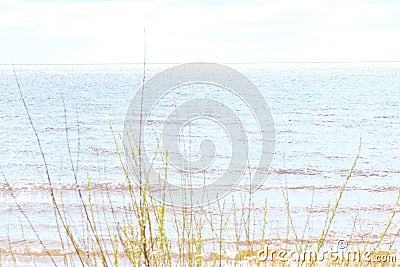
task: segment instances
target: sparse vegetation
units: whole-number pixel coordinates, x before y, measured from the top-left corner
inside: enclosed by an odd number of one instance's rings
[[[11,242],[0,250],[0,263],[5,256],[10,258],[9,264],[18,266],[18,257],[48,258],[46,265],[63,266],[220,266],[289,266],[291,262],[282,262],[276,257],[274,261],[263,261],[260,252],[267,245],[271,245],[268,232],[268,202],[266,197],[262,210],[256,210],[253,195],[248,192],[243,192],[240,199],[228,197],[206,207],[172,207],[157,201],[149,194],[151,185],[148,180],[149,166],[143,166],[141,159],[142,153],[137,139],[132,140],[131,149],[135,164],[132,173],[138,177],[139,183],[134,182],[124,160],[121,135],[115,133],[110,122],[110,128],[114,137],[115,147],[121,163],[121,174],[125,179],[124,197],[126,201],[123,206],[115,205],[110,196],[110,190],[107,186],[96,190],[89,176],[83,186],[77,175],[77,168],[72,159],[71,150],[68,146],[71,168],[75,183],[81,211],[79,219],[70,215],[62,190],[57,190],[47,167],[46,156],[42,148],[39,136],[31,117],[17,79],[22,100],[30,123],[36,138],[45,169],[54,216],[58,226],[59,247],[50,247],[44,242],[24,209],[20,206],[6,177],[4,177],[18,208],[38,240],[41,250],[33,250],[27,243],[22,250],[13,246]],[[287,227],[280,240],[281,246],[270,247],[269,255],[278,254],[278,251],[293,251],[304,253],[311,250],[318,254],[327,246],[338,242],[331,231],[337,213],[360,154],[361,139],[358,152],[348,174],[345,178],[334,203],[327,203],[326,214],[322,232],[317,240],[306,240],[303,233],[296,229],[291,210],[288,187],[282,187],[282,194],[286,205],[287,219]],[[398,211],[400,195],[399,190],[399,197],[394,205],[392,214],[388,219],[386,226],[373,247],[371,257],[395,255],[393,247],[395,239],[390,237],[390,244],[388,252],[380,249],[390,227],[400,227],[392,223]],[[396,263],[379,264],[363,262],[354,264],[349,260],[341,262],[327,261],[322,263],[312,258],[294,264],[301,266],[358,266],[362,265],[379,266],[396,266]],[[162,158],[166,169],[159,181],[165,197],[168,193],[164,186],[168,176],[168,155],[158,152],[153,156]],[[361,253],[369,252],[366,244],[355,241]],[[68,141],[68,122],[65,114],[65,133]],[[32,259],[33,263],[41,264]]]

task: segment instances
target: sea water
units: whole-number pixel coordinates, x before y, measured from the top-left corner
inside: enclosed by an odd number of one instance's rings
[[[227,64],[248,77],[262,93],[267,101],[274,120],[276,144],[274,157],[268,177],[253,197],[255,208],[262,209],[266,199],[268,204],[268,238],[278,240],[287,233],[288,209],[283,196],[287,193],[295,229],[311,240],[320,237],[328,206],[334,203],[357,154],[361,142],[360,157],[341,201],[332,231],[337,239],[346,239],[355,232],[368,239],[380,235],[393,212],[400,187],[400,62],[373,62],[369,63],[299,63]],[[141,86],[143,75],[143,64],[105,65],[0,65],[0,243],[4,249],[10,242],[14,247],[26,240],[39,249],[37,238],[21,212],[23,210],[43,241],[57,246],[57,227],[48,190],[48,183],[44,161],[35,134],[36,130],[44,154],[49,175],[57,192],[63,192],[63,201],[68,211],[79,225],[81,210],[77,189],[86,185],[89,179],[99,196],[107,190],[107,196],[116,207],[124,207],[127,186],[115,143],[122,131],[126,112],[132,98]],[[170,64],[146,64],[145,79],[174,65]],[[388,243],[396,234],[400,219],[397,214],[388,233]],[[247,189],[239,186],[224,199],[228,202]],[[31,125],[18,88],[19,83],[35,132]],[[221,172],[217,167],[208,173],[211,178]],[[198,96],[199,92],[191,92],[188,86],[187,95]],[[208,135],[218,135],[208,126]]]

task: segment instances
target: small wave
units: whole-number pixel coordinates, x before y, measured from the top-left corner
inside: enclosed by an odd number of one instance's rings
[[[318,169],[314,168],[307,167],[303,168],[292,168],[294,169],[275,168],[271,169],[271,173],[278,174],[301,175],[320,175],[326,178],[331,177],[337,176],[338,177],[343,176],[348,174],[349,170],[347,169],[325,170]],[[353,177],[387,177],[394,174],[400,174],[400,170],[395,169],[383,170],[357,170],[357,169],[353,171]]]
[[[4,183],[0,183],[0,191],[10,191],[8,190],[17,191],[46,191],[51,188],[55,190],[62,191],[88,190],[89,188],[89,183],[55,183],[50,186],[48,183],[14,183],[10,184]],[[129,188],[129,184],[125,182],[90,182],[90,188],[93,190],[104,190],[104,189],[117,191],[120,190],[126,190]]]

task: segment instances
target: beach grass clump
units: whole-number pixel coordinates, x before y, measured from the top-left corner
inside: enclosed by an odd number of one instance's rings
[[[99,189],[89,176],[83,182],[77,177],[78,167],[74,162],[69,144],[69,131],[65,105],[64,106],[65,131],[72,174],[75,183],[74,192],[78,197],[80,216],[71,215],[64,190],[56,190],[54,179],[50,173],[39,135],[32,120],[17,79],[18,87],[27,116],[33,130],[43,162],[49,197],[57,228],[58,245],[51,247],[44,241],[28,214],[15,197],[14,190],[5,177],[11,195],[24,220],[28,222],[29,228],[21,231],[32,231],[41,250],[36,252],[26,241],[21,248],[14,244],[9,237],[7,246],[0,248],[0,262],[6,262],[17,267],[23,256],[28,256],[33,263],[39,262],[39,258],[47,258],[47,265],[63,266],[210,266],[395,266],[400,259],[394,246],[400,227],[394,223],[400,205],[400,194],[382,232],[373,240],[363,243],[351,238],[345,241],[358,247],[358,262],[349,257],[333,259],[332,257],[320,258],[328,247],[338,243],[333,228],[344,194],[349,193],[347,189],[361,152],[361,139],[356,157],[338,192],[334,203],[326,203],[326,215],[320,235],[315,239],[305,239],[305,229],[298,229],[291,209],[290,192],[287,186],[282,188],[282,196],[285,202],[287,218],[281,218],[283,232],[273,233],[280,238],[274,240],[270,239],[272,229],[268,218],[270,208],[266,196],[260,208],[256,205],[253,192],[244,190],[208,205],[199,207],[189,205],[184,207],[167,205],[165,199],[168,195],[166,184],[170,175],[169,168],[168,153],[157,150],[152,159],[160,158],[164,165],[164,171],[160,176],[157,190],[161,190],[161,199],[155,200],[149,177],[152,166],[144,166],[142,159],[143,154],[138,137],[130,141],[129,153],[125,154],[124,144],[122,136],[115,133],[110,122],[110,128],[114,141],[116,152],[120,160],[121,172],[125,186],[121,193],[123,205],[114,203],[111,196],[113,189],[106,186]],[[131,157],[133,165],[128,167],[124,157]],[[389,230],[396,228],[397,236],[389,236]],[[380,262],[367,260],[381,258]],[[388,244],[387,248],[382,249],[383,243]],[[309,220],[311,211],[305,215]],[[360,258],[367,253],[369,258]]]

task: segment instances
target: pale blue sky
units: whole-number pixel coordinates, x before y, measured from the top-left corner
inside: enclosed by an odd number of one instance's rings
[[[301,0],[278,0],[256,1],[216,1],[186,1],[170,0],[119,1],[15,0],[0,0],[0,64],[47,63],[126,63],[143,61],[143,28],[146,27],[147,62],[184,62],[207,61],[223,63],[236,62],[313,61],[389,61],[400,60],[400,0]]]

